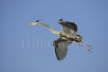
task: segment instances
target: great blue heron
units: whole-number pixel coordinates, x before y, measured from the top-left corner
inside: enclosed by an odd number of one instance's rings
[[[81,46],[82,46],[88,50],[86,51],[91,51],[91,49],[88,45],[84,43],[81,35],[77,34],[77,29],[78,31],[77,26],[74,22],[66,21],[62,20],[64,19],[59,19],[58,23],[61,25],[62,25],[63,29],[61,32],[56,31],[55,29],[49,26],[49,25],[39,21],[38,19],[37,21],[30,23],[32,24],[26,24],[30,26],[34,26],[38,24],[44,25],[43,26],[48,28],[52,33],[59,36],[59,38],[58,39],[53,41],[53,45],[55,49],[55,53],[57,58],[57,60],[63,60],[67,54],[67,49],[69,48],[67,48],[69,44],[72,44],[70,43],[75,42]]]

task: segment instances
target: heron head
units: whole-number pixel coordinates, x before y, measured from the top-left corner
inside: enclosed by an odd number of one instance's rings
[[[77,35],[75,39],[76,42],[81,42],[82,41],[82,37],[79,35]]]
[[[34,26],[38,24],[42,24],[43,23],[38,21],[40,20],[35,20],[37,21],[30,23],[32,24],[27,24],[27,26]]]

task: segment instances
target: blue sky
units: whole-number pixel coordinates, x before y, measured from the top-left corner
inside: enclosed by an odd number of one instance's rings
[[[0,0],[0,28],[0,57],[0,72],[106,72],[108,71],[107,66],[108,68],[108,37],[108,32],[107,34],[108,28],[107,30],[108,24],[107,20],[108,18],[108,5],[108,1],[106,0]],[[69,49],[67,57],[62,61],[57,61],[55,56],[54,49],[52,45],[52,41],[56,39],[58,37],[49,32],[47,29],[41,26],[33,27],[28,27],[24,24],[32,23],[31,22],[37,19],[39,19],[44,22],[47,23],[59,31],[62,29],[60,25],[58,23],[57,25],[57,20],[61,18],[65,19],[63,20],[73,21],[77,23],[78,27],[78,33],[81,34],[87,43],[92,45],[93,49],[93,53],[90,53],[84,50],[84,49],[77,45],[73,45],[69,46]]]

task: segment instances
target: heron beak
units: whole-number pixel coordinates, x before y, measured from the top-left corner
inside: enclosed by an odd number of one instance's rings
[[[25,24],[28,26],[34,26],[38,24],[43,24],[40,22],[33,22],[30,24]]]
[[[33,24],[25,24],[28,26],[33,26]]]

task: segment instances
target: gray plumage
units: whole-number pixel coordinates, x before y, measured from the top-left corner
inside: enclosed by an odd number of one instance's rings
[[[69,21],[63,21],[63,19],[61,19],[58,22],[60,25],[62,25],[63,29],[61,33],[60,38],[54,41],[53,43],[53,45],[55,49],[55,53],[58,60],[63,60],[66,56],[67,55],[67,51],[68,51],[68,45],[71,44],[73,41],[80,42],[82,40],[78,38],[81,38],[80,35],[78,35],[76,33],[77,32],[77,25],[74,23],[73,22],[69,22]],[[68,35],[66,36],[66,35]],[[68,36],[68,37],[67,37]]]
[[[60,38],[58,39],[53,42],[53,46],[55,47],[55,53],[58,60],[60,60],[64,59],[67,54],[68,49],[68,45],[71,43],[66,40],[62,38]]]

